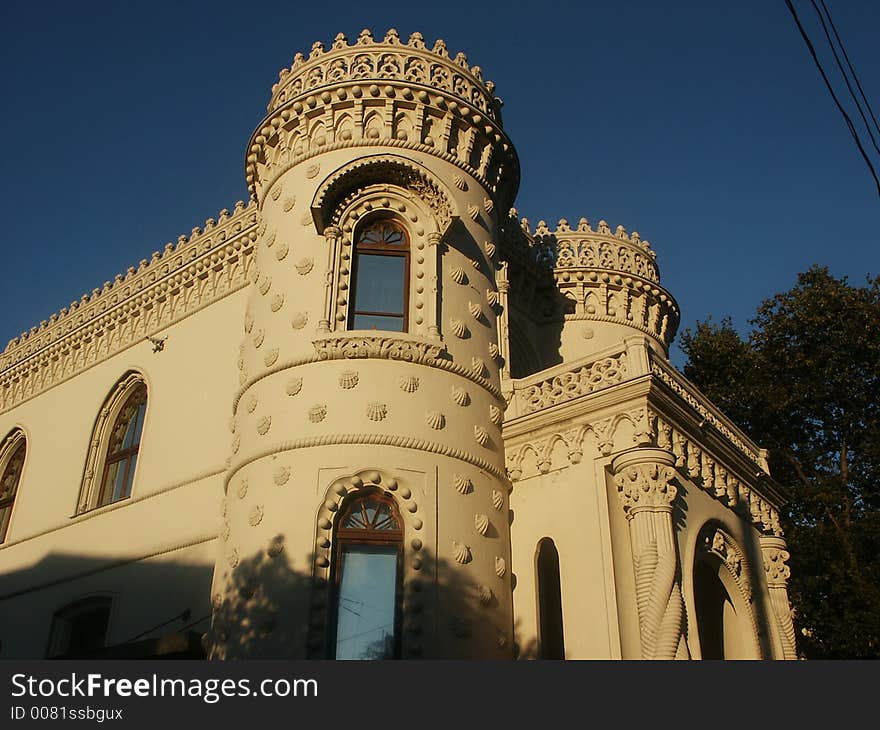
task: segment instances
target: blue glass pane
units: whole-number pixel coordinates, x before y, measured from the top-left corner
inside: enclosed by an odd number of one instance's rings
[[[342,578],[339,593],[336,648],[335,655],[337,659],[384,659],[394,657],[394,641],[397,571],[397,549],[393,547],[351,546],[346,549],[342,557]]]
[[[355,315],[353,321],[352,329],[377,330],[403,332],[403,318],[372,315]]]
[[[130,497],[137,458],[137,454],[136,453],[126,459],[129,463],[125,480],[122,485],[118,498],[119,499]]]
[[[140,404],[130,418],[126,431],[122,446],[123,450],[139,444],[141,432],[143,424],[143,417],[146,406],[146,402]]]
[[[116,501],[125,496],[126,467],[127,465],[128,459],[123,459],[114,465],[117,469],[115,477],[115,483],[111,501]]]
[[[371,312],[404,314],[404,291],[405,259],[400,256],[388,256],[365,254],[359,254],[357,260],[355,294],[355,310],[359,312]]]

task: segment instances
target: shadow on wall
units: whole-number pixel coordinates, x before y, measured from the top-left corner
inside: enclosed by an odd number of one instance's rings
[[[364,603],[344,606],[338,599],[338,588],[333,578],[330,582],[292,569],[280,544],[264,553],[241,561],[231,569],[224,593],[212,596],[216,616],[205,642],[209,658],[223,659],[272,658],[334,658],[336,654],[336,625],[343,626],[337,615],[341,609],[361,617],[347,625],[360,627],[363,637],[360,651],[362,658],[449,658],[508,659],[512,657],[511,627],[499,624],[506,614],[500,609],[497,592],[504,589],[500,577],[494,587],[467,582],[467,567],[437,559],[425,547],[415,552],[408,544],[398,569],[397,608],[392,639],[388,623],[370,623],[369,610],[382,601],[380,595]]]
[[[509,306],[509,338],[510,369],[512,378],[523,378],[564,362],[561,350],[565,315],[574,313],[575,303],[559,292],[552,277],[548,274],[536,280],[519,277],[511,278],[509,301],[527,303],[532,307],[525,310],[515,306]]]
[[[28,568],[0,572],[0,659],[85,658],[200,658],[204,656],[200,638],[210,623],[209,594],[214,565],[152,560],[130,560],[66,554],[50,554]]]

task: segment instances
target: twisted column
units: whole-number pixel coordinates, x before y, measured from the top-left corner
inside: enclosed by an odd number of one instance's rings
[[[770,599],[780,633],[783,649],[783,657],[787,660],[797,659],[794,624],[787,590],[787,582],[790,575],[790,570],[786,563],[790,556],[784,538],[770,535],[761,535],[760,540]]]
[[[642,653],[642,659],[688,659],[689,654],[684,638],[685,612],[680,583],[680,573],[672,517],[672,504],[678,491],[672,483],[675,476],[674,455],[659,448],[638,448],[620,454],[611,462],[619,497],[628,520],[635,573]]]

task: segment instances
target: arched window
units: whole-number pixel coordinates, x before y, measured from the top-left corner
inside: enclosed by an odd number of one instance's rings
[[[352,281],[351,313],[349,319],[349,329],[368,329],[404,332],[408,330],[409,270],[409,239],[405,228],[395,220],[388,218],[375,219],[359,229],[356,237]]]
[[[0,544],[6,540],[15,500],[20,482],[26,454],[26,440],[22,431],[15,431],[5,439],[3,444],[0,448]]]
[[[538,542],[535,559],[540,658],[545,659],[565,659],[560,572],[558,552],[552,539],[545,537]]]
[[[119,411],[111,429],[98,505],[105,505],[130,496],[140,443],[147,400],[147,391],[145,383],[140,383],[131,393]]]
[[[96,422],[77,508],[78,512],[113,503],[129,497],[131,493],[139,454],[148,398],[147,387],[140,373],[130,373],[120,381],[103,406]]]
[[[402,523],[394,499],[378,492],[360,493],[344,507],[336,521],[334,572],[334,599],[333,604],[335,636],[331,643],[334,659],[388,659],[399,657],[400,592],[403,539]]]
[[[53,618],[47,654],[48,658],[86,658],[93,652],[105,646],[110,617],[111,599],[105,596],[97,596],[83,599],[68,605],[56,612]]]

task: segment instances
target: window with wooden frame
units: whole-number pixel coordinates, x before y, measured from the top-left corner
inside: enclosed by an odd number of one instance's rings
[[[403,531],[401,518],[394,500],[381,492],[370,490],[356,494],[343,508],[336,522],[333,570],[333,584],[331,657],[337,659],[391,659],[400,657],[400,624],[401,582],[403,551]]]
[[[105,400],[97,415],[90,442],[75,513],[80,514],[89,510],[123,500],[131,495],[140,453],[148,400],[148,390],[144,376],[140,372],[130,371],[119,380]]]
[[[408,234],[404,226],[393,218],[379,218],[371,220],[357,230],[354,251],[352,283],[351,311],[349,317],[349,329],[378,330],[404,332],[408,331],[409,273],[410,243]]]
[[[108,504],[130,497],[136,467],[147,403],[147,389],[144,383],[140,382],[127,397],[119,411],[110,431],[108,445],[103,468],[103,472],[97,507]]]
[[[5,439],[3,447],[0,447],[0,543],[5,542],[9,527],[16,497],[20,482],[26,455],[26,440],[22,431],[15,431]]]

